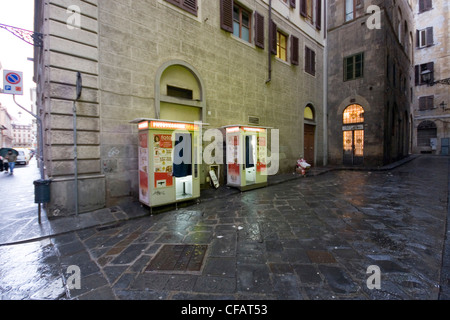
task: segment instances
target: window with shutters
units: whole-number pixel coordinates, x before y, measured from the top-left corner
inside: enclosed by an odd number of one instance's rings
[[[430,62],[425,64],[417,65],[415,67],[415,85],[417,86],[421,85],[432,84],[434,81],[434,62]]]
[[[419,0],[419,13],[420,13],[431,10],[432,8],[432,0]]]
[[[362,78],[364,73],[364,53],[358,53],[358,54],[344,58],[344,81],[354,80],[360,78]],[[394,77],[395,79],[395,74]]]
[[[317,30],[321,30],[322,20],[322,1],[324,0],[300,0],[300,15],[307,21],[315,26]],[[295,1],[294,3],[294,8],[295,6]]]
[[[419,99],[419,110],[421,111],[430,110],[434,109],[434,95],[429,95],[431,96],[427,96],[421,97]]]
[[[276,57],[284,61],[287,61],[287,45],[288,39],[286,35],[277,30],[277,53]]]
[[[252,37],[254,33],[254,43],[256,47],[264,48],[264,16],[255,11],[253,12],[244,8],[232,0],[220,0],[220,25],[223,30],[233,34],[234,36],[252,44]]]
[[[197,0],[165,0],[165,1],[174,5],[196,16],[197,16],[197,9],[198,11],[197,4]]]
[[[433,37],[433,27],[431,27],[421,30],[417,30],[417,46],[418,48],[422,48],[430,46],[432,46],[434,42]]]
[[[233,10],[233,34],[237,37],[242,39],[248,42],[251,42],[251,13],[238,5],[234,3]]]
[[[305,72],[306,72],[314,76],[315,76],[316,69],[315,52],[311,49],[309,47],[305,46]]]

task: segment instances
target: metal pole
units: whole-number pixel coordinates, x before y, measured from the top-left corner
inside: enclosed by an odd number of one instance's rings
[[[73,118],[74,138],[74,178],[75,190],[74,188],[75,194],[75,212],[77,216],[79,214],[78,203],[78,165],[77,144],[77,116],[76,101],[74,101],[73,104]]]
[[[73,103],[73,116],[74,138],[74,168],[75,200],[75,212],[78,217],[79,211],[79,205],[78,182],[78,165],[77,142],[77,114],[76,101],[80,99],[82,91],[82,77],[80,72],[77,72],[76,87],[76,97]]]

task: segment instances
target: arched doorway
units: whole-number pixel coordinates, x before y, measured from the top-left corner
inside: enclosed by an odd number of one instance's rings
[[[316,128],[314,107],[309,103],[304,110],[304,154],[303,156],[306,161],[313,166],[315,162],[315,130]]]
[[[196,121],[205,121],[206,106],[204,84],[199,74],[194,67],[183,61],[179,60],[172,60],[162,65],[158,70],[156,74],[155,89],[155,101],[156,117],[162,119],[193,122]]]
[[[417,129],[417,146],[421,149],[421,153],[431,153],[433,150],[433,142],[435,146],[437,138],[437,127],[435,121],[425,120],[427,121],[422,121],[419,125]]]
[[[343,115],[343,161],[344,165],[362,165],[364,160],[364,111],[363,107],[357,104],[352,104],[345,109]]]

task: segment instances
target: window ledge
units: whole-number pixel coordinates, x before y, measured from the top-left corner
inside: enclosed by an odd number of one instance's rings
[[[280,62],[289,66],[291,65],[289,62],[279,58],[275,56],[275,60]]]
[[[256,46],[254,44],[240,38],[231,33],[231,38],[232,38],[241,43],[250,47],[251,48],[256,48]]]

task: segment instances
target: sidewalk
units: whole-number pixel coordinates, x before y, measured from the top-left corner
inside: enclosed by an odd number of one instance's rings
[[[121,221],[125,221],[154,214],[168,210],[175,209],[175,205],[160,208],[156,208],[152,210],[143,206],[138,202],[133,202],[114,207],[101,209],[96,211],[81,214],[74,216],[56,218],[49,220],[44,209],[42,209],[41,218],[41,224],[38,223],[38,205],[33,209],[28,209],[16,215],[14,225],[2,225],[3,220],[0,220],[0,246],[10,245],[41,240],[53,236],[95,227],[113,225]],[[305,177],[295,173],[280,174],[268,177],[268,185],[270,186],[298,179],[305,179],[324,174],[331,171],[338,170],[382,171],[391,170],[397,167],[414,160],[421,155],[410,155],[410,156],[397,162],[381,167],[366,168],[360,167],[331,166],[311,168]],[[201,190],[201,194],[200,201],[203,202],[227,197],[231,195],[241,193],[238,189],[221,185],[217,190],[212,188]],[[10,227],[19,225],[20,228]],[[187,204],[179,204],[180,207]],[[20,221],[23,216],[22,223]]]

